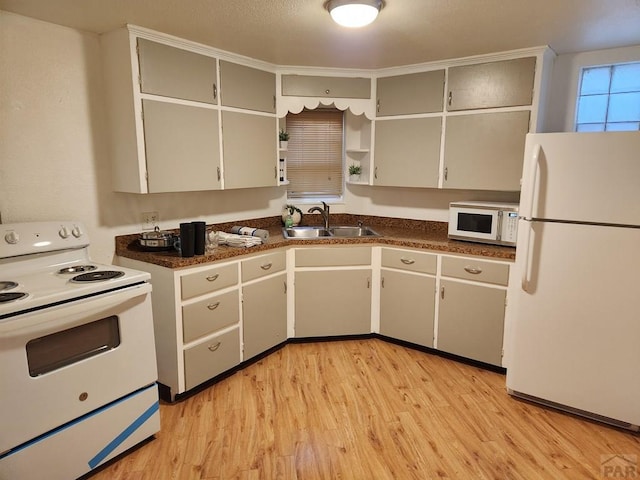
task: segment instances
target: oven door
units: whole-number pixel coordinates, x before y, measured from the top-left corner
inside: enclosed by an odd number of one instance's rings
[[[499,216],[500,210],[484,208],[455,207],[451,206],[449,214],[448,234],[450,238],[483,242],[490,243],[497,241],[499,233]]]
[[[145,283],[93,297],[51,307],[0,321],[0,381],[2,388],[0,399],[0,424],[3,432],[0,436],[0,452],[8,450],[50,430],[157,381],[157,374],[150,293],[152,285]]]

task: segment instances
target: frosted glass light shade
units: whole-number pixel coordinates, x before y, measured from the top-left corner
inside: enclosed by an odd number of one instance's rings
[[[381,0],[353,0],[349,1],[341,0],[333,0],[328,2],[327,7],[334,21],[342,26],[353,28],[363,27],[373,22],[376,18],[381,7]]]

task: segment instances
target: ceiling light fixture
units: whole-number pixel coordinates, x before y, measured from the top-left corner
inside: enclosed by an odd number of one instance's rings
[[[376,18],[383,5],[383,0],[330,0],[326,3],[326,7],[334,21],[342,26],[353,28],[363,27],[373,22]]]

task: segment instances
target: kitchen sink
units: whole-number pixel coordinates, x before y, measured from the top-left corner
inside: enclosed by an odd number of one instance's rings
[[[379,234],[369,227],[363,226],[335,226],[337,227],[332,227],[328,230],[336,237],[362,237],[379,236]]]
[[[283,228],[283,235],[285,239],[313,239],[337,237],[346,238],[369,237],[379,236],[379,234],[369,227],[363,226],[340,226],[330,227],[328,230],[321,226],[299,226],[295,227]]]
[[[290,227],[288,228],[283,228],[283,234],[285,238],[306,239],[313,239],[325,237],[331,237],[332,235],[330,232],[322,227]]]

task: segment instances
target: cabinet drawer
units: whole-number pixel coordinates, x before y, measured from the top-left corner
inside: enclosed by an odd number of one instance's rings
[[[336,266],[348,266],[371,265],[371,251],[370,247],[338,247],[336,248],[313,248],[296,250],[296,258],[295,263],[296,267]]]
[[[239,329],[237,328],[228,332],[212,338],[202,343],[184,351],[185,375],[185,388],[188,390],[232,368],[240,363],[240,350]]]
[[[239,322],[239,295],[237,289],[228,293],[208,298],[193,304],[182,307],[183,325],[183,338],[185,343],[191,341],[225,327]]]
[[[471,258],[442,256],[442,275],[444,276],[464,279],[506,286],[508,282],[509,270],[509,265],[500,263],[484,261]]]
[[[371,95],[371,81],[369,78],[349,77],[311,76],[304,75],[282,75],[282,96],[316,97],[355,98],[369,99]]]
[[[236,284],[238,280],[237,264],[225,265],[227,266],[215,267],[199,272],[185,275],[181,277],[181,297],[183,300],[187,299],[223,288],[231,286]]]
[[[382,248],[382,266],[423,273],[436,274],[437,264],[437,255],[433,254],[406,250],[402,250]]]
[[[282,251],[242,261],[242,281],[244,282],[265,276],[285,269],[286,265],[286,256],[284,251]]]

